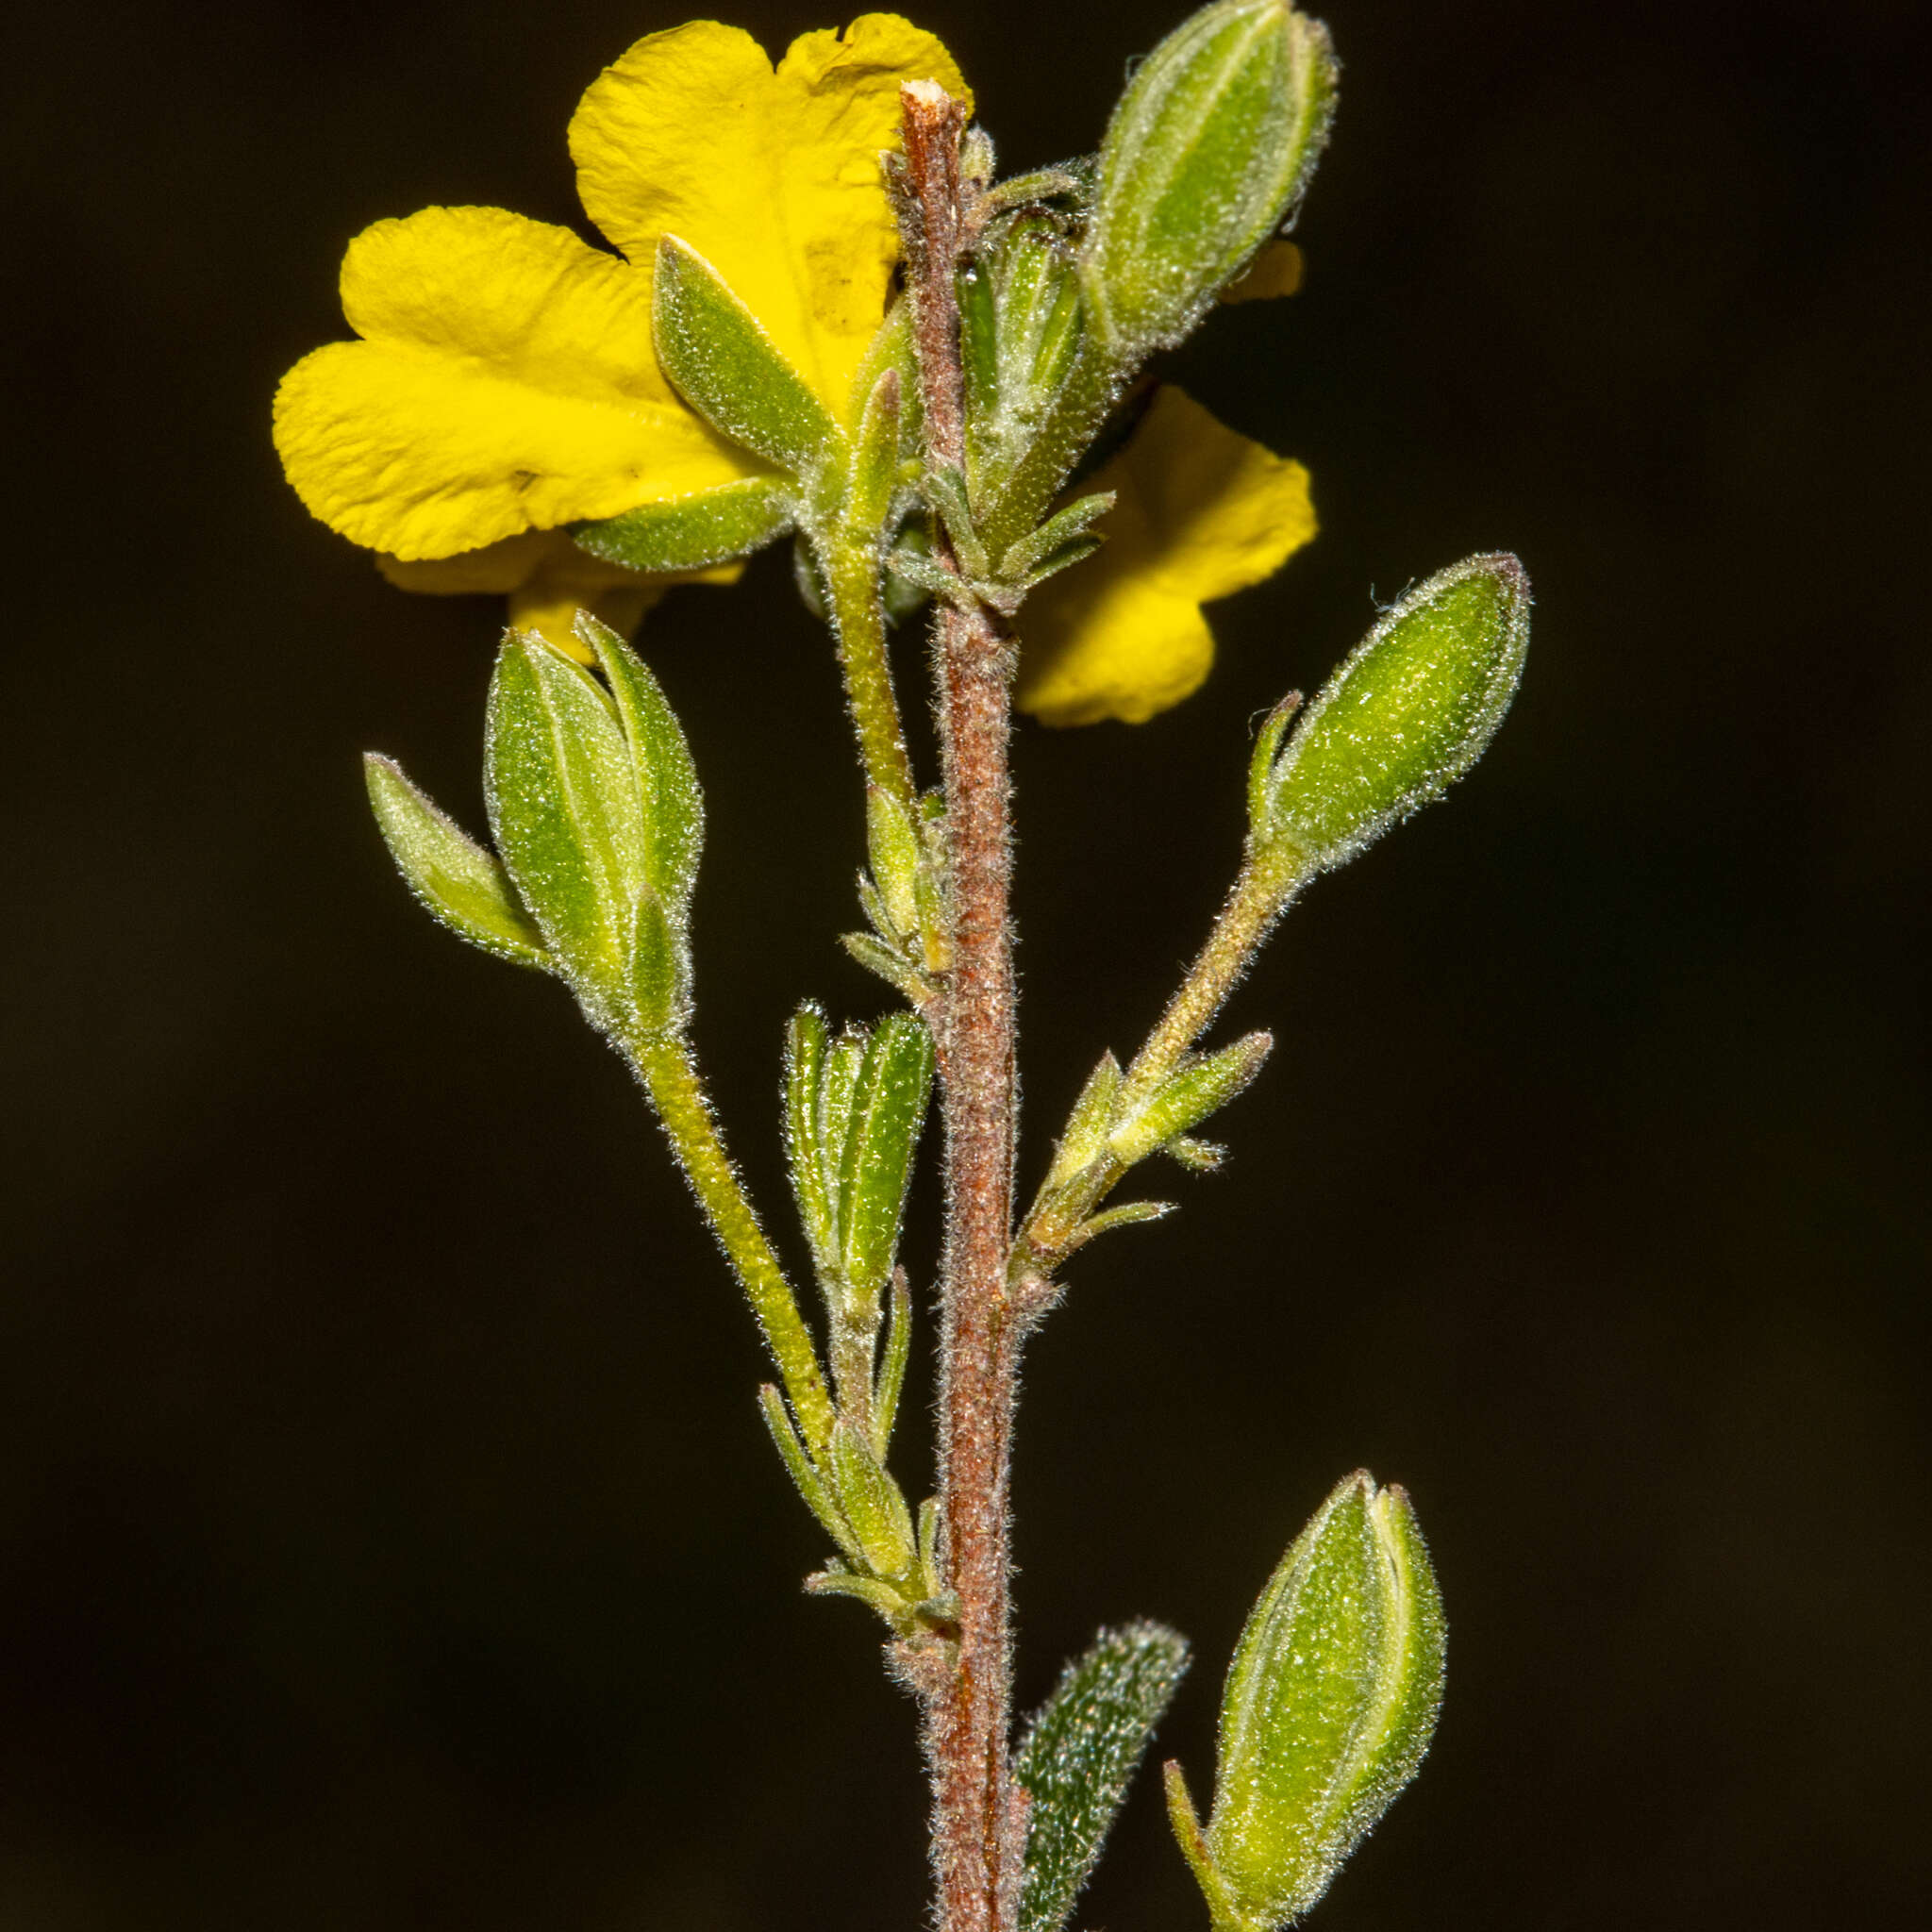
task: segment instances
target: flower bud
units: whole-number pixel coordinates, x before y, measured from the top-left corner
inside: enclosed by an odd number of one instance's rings
[[[606,684],[538,637],[510,633],[500,653],[491,688],[485,779],[492,831],[508,877],[540,931],[548,955],[571,983],[592,1024],[615,1035],[658,1034],[681,1027],[689,1014],[690,965],[684,927],[702,839],[702,802],[684,735],[647,668],[608,628],[580,613],[578,632],[598,656]]]
[[[1493,555],[1472,558],[1433,577],[1397,603],[1348,658],[1300,719],[1284,751],[1274,755],[1285,715],[1263,736],[1251,793],[1252,835],[1257,846],[1291,846],[1320,871],[1346,862],[1394,824],[1439,796],[1473,765],[1491,741],[1514,694],[1528,643],[1529,581],[1515,557]]]
[[[1115,109],[1100,157],[1100,184],[1081,263],[1091,320],[1118,364],[1128,366],[1185,335],[1261,245],[1293,213],[1324,142],[1333,109],[1337,69],[1326,29],[1276,0],[1218,0],[1185,22],[1141,64]]]
[[[1342,1480],[1292,1545],[1248,1621],[1228,1676],[1222,1711],[1216,1795],[1205,1836],[1196,1824],[1176,1774],[1169,1779],[1176,1827],[1221,1924],[1251,1932],[1280,1926],[1307,1908],[1417,1770],[1433,1733],[1443,1681],[1444,1626],[1437,1586],[1407,1499],[1398,1487],[1378,1491],[1366,1471]]]

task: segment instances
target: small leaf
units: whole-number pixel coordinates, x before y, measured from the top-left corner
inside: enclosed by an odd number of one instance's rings
[[[921,488],[942,523],[963,574],[972,580],[985,579],[990,574],[989,558],[977,533],[963,476],[957,468],[940,467],[927,472]]]
[[[766,1383],[759,1390],[760,1411],[780,1457],[813,1515],[846,1555],[856,1559],[859,1554],[857,1541],[842,1517],[830,1490],[799,1439],[777,1386]]]
[[[681,920],[694,885],[703,835],[703,796],[687,740],[654,675],[615,632],[586,611],[580,611],[575,627],[581,639],[594,650],[608,682],[629,747],[645,831],[644,869],[649,883],[663,899],[673,917]]]
[[[660,365],[685,398],[722,433],[798,477],[810,477],[843,445],[843,437],[822,401],[784,358],[758,320],[701,255],[675,236],[665,235],[658,243],[654,284],[654,333]]]
[[[796,517],[795,490],[781,478],[752,477],[678,498],[641,505],[608,519],[574,525],[571,536],[579,548],[602,559],[640,572],[665,574],[694,571],[747,556],[789,532]]]
[[[1237,1096],[1255,1078],[1273,1045],[1272,1035],[1257,1031],[1215,1053],[1188,1062],[1112,1130],[1108,1141],[1108,1152],[1124,1165],[1131,1165],[1183,1135]]]
[[[898,369],[887,367],[868,395],[857,441],[843,518],[848,526],[870,535],[880,530],[888,521],[901,480],[901,426],[903,382]]]
[[[855,1085],[846,1137],[841,1158],[838,1201],[843,1277],[863,1302],[874,1302],[891,1273],[914,1153],[925,1114],[934,1064],[932,1041],[924,1023],[910,1014],[893,1013],[881,1022],[871,1036]]]
[[[1070,1115],[1046,1184],[1048,1188],[1081,1172],[1100,1157],[1116,1121],[1116,1109],[1123,1075],[1118,1060],[1110,1050],[1105,1054],[1086,1081]]]
[[[1158,1624],[1140,1620],[1117,1631],[1101,1631],[1091,1650],[1067,1666],[1053,1695],[1034,1719],[1015,1760],[1013,1777],[1032,1796],[1019,1919],[1020,1932],[1059,1932],[1094,1864],[1143,1753],[1188,1665],[1187,1640]]]
[[[900,937],[914,935],[919,928],[918,881],[921,863],[921,848],[917,829],[905,803],[880,786],[867,786],[867,824],[869,857],[874,876],[891,929]]]
[[[1024,538],[1009,546],[1000,562],[1000,575],[1009,578],[1023,577],[1058,551],[1087,534],[1091,525],[1112,508],[1117,497],[1111,491],[1090,493],[1062,508]]]
[[[904,1268],[894,1270],[887,1341],[873,1393],[872,1441],[875,1455],[882,1462],[890,1445],[909,1356],[911,1334],[911,1297]]]
[[[829,1256],[836,1246],[836,1221],[824,1174],[818,1132],[818,1099],[827,1044],[827,1031],[824,1014],[814,1004],[806,1003],[794,1013],[787,1027],[784,1059],[785,1132],[793,1192],[815,1255]]]
[[[621,1024],[629,1001],[628,972],[636,894],[644,882],[644,826],[629,750],[611,701],[590,675],[539,638],[511,632],[500,652],[491,688],[486,743],[486,785],[494,839],[511,878],[596,1024],[608,1030]]]
[[[892,986],[915,1008],[924,1008],[936,996],[937,987],[916,966],[869,934],[854,932],[840,935],[840,942],[857,962]]]
[[[440,922],[478,947],[502,958],[547,972],[553,970],[541,932],[518,900],[507,872],[493,855],[473,841],[411,783],[395,761],[373,753],[364,758],[365,780],[376,820],[393,859],[416,897]]]
[[[844,1516],[851,1527],[868,1569],[882,1580],[904,1577],[914,1566],[917,1546],[911,1515],[897,1486],[884,1469],[862,1433],[842,1418],[834,1424],[830,1447],[831,1465]]]

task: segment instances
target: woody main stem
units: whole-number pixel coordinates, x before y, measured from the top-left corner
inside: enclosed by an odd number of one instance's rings
[[[1018,1331],[1007,1284],[1016,1108],[1014,989],[1008,906],[1010,867],[1008,751],[1010,724],[1008,641],[993,615],[976,605],[945,609],[937,620],[936,669],[944,761],[953,958],[936,1029],[946,1135],[947,1187],[940,1428],[941,1491],[947,1584],[959,1602],[957,1661],[927,1689],[924,1741],[934,1787],[933,1851],[941,1932],[1012,1932],[1025,1827],[1009,1777],[1009,1559],[1007,1510]],[[962,394],[955,278],[964,242],[958,154],[967,108],[926,82],[902,90],[907,251],[930,466],[958,467],[963,459]]]

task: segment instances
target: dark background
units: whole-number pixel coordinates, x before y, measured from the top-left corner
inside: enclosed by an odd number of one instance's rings
[[[1345,104],[1303,224],[1305,293],[1219,317],[1175,372],[1226,420],[1311,465],[1324,534],[1278,580],[1217,610],[1222,661],[1204,693],[1154,725],[1019,738],[1029,1171],[1096,1052],[1137,1041],[1229,876],[1250,720],[1291,683],[1312,686],[1403,583],[1477,548],[1518,549],[1540,595],[1527,682],[1494,752],[1456,797],[1307,896],[1228,1019],[1279,1029],[1277,1061],[1225,1124],[1237,1157],[1220,1178],[1174,1178],[1185,1213],[1097,1248],[1030,1357],[1017,1483],[1024,1700],[1101,1621],[1152,1612],[1191,1633],[1202,1657],[1162,1740],[1207,1787],[1218,1679],[1248,1603],[1327,1485],[1357,1462],[1414,1491],[1455,1629],[1447,1708],[1429,1767],[1320,1910],[1328,1927],[1783,1927],[1909,1922],[1927,1892],[1924,1372],[1925,541],[1925,13],[1903,0],[1718,8],[1332,0]],[[795,1594],[822,1550],[757,1425],[755,1335],[623,1074],[558,992],[436,932],[391,875],[361,802],[355,753],[382,747],[474,824],[491,607],[397,594],[283,486],[266,430],[277,374],[341,328],[334,267],[358,227],[441,200],[577,219],[562,129],[598,67],[682,11],[606,0],[158,8],[105,3],[17,22],[8,60],[11,553],[6,730],[8,1280],[0,1305],[0,1928],[907,1928],[923,1911],[921,1805],[908,1705],[882,1681],[865,1613]],[[782,1218],[773,1100],[780,1023],[803,992],[861,1016],[884,1000],[840,955],[860,827],[830,659],[774,555],[736,591],[675,594],[644,639],[710,782],[698,1037],[754,1186]],[[1127,58],[1158,38],[1166,6],[930,6],[1013,165],[1092,145]],[[1201,1923],[1144,1778],[1083,1923],[1133,1932]],[[736,9],[774,51],[822,9]],[[899,1460],[926,1467],[919,1413]]]

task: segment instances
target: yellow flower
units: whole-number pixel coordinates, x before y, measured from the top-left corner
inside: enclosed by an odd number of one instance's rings
[[[569,128],[583,207],[625,258],[591,248],[567,230],[490,208],[435,208],[370,227],[351,243],[341,276],[345,317],[361,340],[319,349],[288,374],[275,399],[275,441],[291,481],[308,507],[335,530],[385,555],[391,578],[422,590],[507,589],[527,622],[580,651],[552,618],[578,591],[638,613],[662,581],[566,554],[567,537],[533,544],[525,537],[764,474],[756,458],[714,432],[680,400],[658,366],[652,340],[651,282],[658,239],[674,234],[709,261],[840,421],[852,415],[851,379],[885,312],[897,242],[876,156],[896,143],[901,83],[926,77],[964,96],[959,72],[939,40],[891,14],[869,14],[845,30],[802,35],[775,67],[744,31],[701,21],[644,38],[590,87]]]
[[[1093,558],[1048,579],[1029,596],[1021,612],[1022,656],[1015,702],[1048,724],[1072,725],[1113,718],[1140,724],[1197,690],[1212,663],[1213,640],[1200,606],[1265,579],[1316,533],[1307,470],[1231,430],[1176,388],[1160,389],[1127,444],[1083,486],[1084,491],[1115,491],[1117,503],[1094,527],[1109,540]]]

